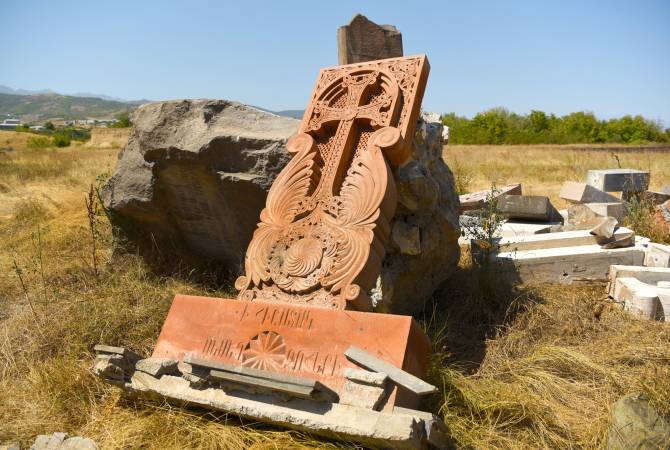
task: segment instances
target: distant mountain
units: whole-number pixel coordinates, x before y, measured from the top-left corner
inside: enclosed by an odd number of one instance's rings
[[[66,95],[66,96],[90,98],[97,98],[110,101],[125,103],[133,105],[138,105],[151,102],[146,99],[134,100],[129,100],[108,96],[103,94],[99,94],[82,92],[70,94],[60,94],[54,91],[48,89],[36,90],[14,89],[8,86],[0,85],[0,94],[21,95],[51,94]]]
[[[289,117],[298,119],[302,119],[304,114],[304,110],[287,110],[275,111],[264,108],[257,106],[253,106],[253,107],[262,111],[274,114],[281,116]]]
[[[26,95],[17,95],[0,93],[0,115],[15,115],[31,121],[42,120],[53,118],[62,118],[73,119],[90,117],[95,118],[108,118],[120,113],[134,109],[134,105],[117,101],[113,101],[92,97],[85,97],[69,96],[51,93]]]

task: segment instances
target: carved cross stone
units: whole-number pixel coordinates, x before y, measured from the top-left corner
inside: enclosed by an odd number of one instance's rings
[[[371,310],[372,306],[368,293],[379,275],[384,255],[384,246],[390,231],[389,222],[393,216],[397,200],[390,165],[399,165],[408,158],[429,69],[425,55],[339,66],[322,70],[298,133],[289,140],[287,147],[294,157],[278,176],[269,192],[261,220],[248,248],[245,260],[245,274],[235,282],[241,299],[300,303],[342,309]]]

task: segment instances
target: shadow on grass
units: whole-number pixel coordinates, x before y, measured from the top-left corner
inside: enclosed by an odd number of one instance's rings
[[[486,342],[500,335],[515,319],[521,313],[533,305],[543,302],[543,298],[538,292],[522,287],[518,276],[513,268],[480,266],[471,264],[469,255],[463,255],[461,262],[452,275],[435,293],[430,301],[425,305],[421,319],[433,344],[435,366],[451,365],[466,373],[474,373],[480,366],[486,355]]]

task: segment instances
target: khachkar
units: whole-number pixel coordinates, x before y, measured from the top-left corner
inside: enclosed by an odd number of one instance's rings
[[[381,270],[385,245],[390,233],[389,223],[394,214],[397,198],[390,165],[397,166],[408,158],[430,66],[425,56],[411,56],[333,67],[321,71],[298,133],[289,140],[287,147],[294,156],[272,185],[257,229],[248,248],[245,260],[245,274],[236,281],[240,299],[296,303],[365,311],[373,309],[368,293],[373,286]]]
[[[379,274],[397,198],[390,167],[401,164],[408,156],[428,72],[425,55],[368,62],[322,70],[298,133],[287,144],[294,157],[274,182],[246,257],[246,274],[235,283],[241,292],[236,300],[176,294],[150,359],[141,357],[120,347],[98,346],[94,373],[134,394],[159,395],[191,405],[225,411],[232,414],[331,437],[335,436],[377,447],[410,448],[447,447],[444,423],[432,414],[417,410],[422,396],[438,391],[425,380],[431,343],[417,322],[410,316],[373,313],[367,293]]]

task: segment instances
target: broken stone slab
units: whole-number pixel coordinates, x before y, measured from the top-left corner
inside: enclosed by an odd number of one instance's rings
[[[402,449],[422,449],[431,444],[439,449],[438,433],[432,433],[427,427],[437,427],[423,412],[408,410],[396,413],[379,411],[336,403],[318,403],[303,399],[291,399],[281,403],[271,396],[237,391],[235,396],[227,394],[223,389],[211,388],[193,388],[187,380],[180,377],[166,375],[158,379],[137,370],[125,388],[129,392],[142,395],[159,395],[175,401],[186,402],[190,405],[227,412],[241,417],[299,430],[330,438],[345,439],[375,447],[388,447]],[[433,415],[431,420],[440,420]]]
[[[655,267],[670,268],[670,246],[653,242],[648,244],[645,257],[644,265],[650,267]]]
[[[650,172],[633,169],[599,169],[597,170],[590,170],[587,172],[586,183],[604,192],[641,192],[647,190],[649,186],[650,176]]]
[[[602,244],[608,241],[613,237],[615,229],[617,228],[618,222],[615,218],[611,217],[605,217],[602,221],[588,232],[595,236],[597,243]]]
[[[348,24],[339,28],[337,33],[338,47],[338,56],[339,64],[343,65],[374,60],[399,57],[403,56],[402,36],[399,30],[392,25],[378,25],[361,14],[356,14]]]
[[[586,183],[568,181],[562,186],[559,197],[565,200],[576,203],[609,203],[620,202],[620,199]]]
[[[515,183],[517,184],[510,184],[498,187],[493,191],[489,189],[461,195],[459,196],[460,206],[460,212],[478,210],[485,208],[490,198],[496,199],[505,194],[522,195],[522,189],[521,184]]]
[[[124,358],[130,361],[135,362],[143,358],[141,356],[128,349],[121,347],[111,346],[100,344],[94,345],[94,351],[100,354],[112,354],[119,355]]]
[[[349,405],[368,409],[377,410],[380,406],[385,398],[386,390],[382,387],[359,383],[351,380],[347,380],[344,385],[339,401],[340,404]]]
[[[632,277],[618,277],[615,282],[613,300],[623,306],[624,310],[631,312],[636,317],[647,320],[652,320],[656,318],[657,306],[659,299],[655,287]]]
[[[409,373],[374,356],[355,346],[351,346],[345,351],[344,355],[350,360],[362,366],[375,371],[386,373],[389,378],[399,385],[413,392],[418,395],[425,395],[434,393],[438,391],[436,387]]]
[[[343,372],[344,377],[349,380],[364,384],[381,387],[384,386],[388,378],[387,374],[382,372],[368,371],[368,370],[349,368],[345,368]]]
[[[626,214],[626,210],[625,205],[621,202],[610,202],[608,203],[585,203],[584,205],[586,206],[599,216],[604,217],[613,217],[620,222],[623,221]]]
[[[670,282],[670,268],[654,267],[646,267],[639,265],[613,265],[609,268],[607,293],[610,297],[614,297],[614,289],[616,280],[621,277],[633,277],[647,284],[656,285],[660,282]]]
[[[498,243],[499,252],[527,251],[535,250],[598,244],[597,238],[587,230],[569,231],[512,237],[503,237]],[[620,227],[611,235],[615,238],[622,238],[632,232],[629,228]]]
[[[156,377],[159,377],[165,374],[173,374],[178,371],[178,361],[168,358],[146,358],[138,361],[135,365],[136,370],[142,371]]]
[[[650,190],[640,193],[640,200],[643,201],[648,202],[655,206],[659,205],[669,200],[670,200],[670,192],[664,192],[648,191]]]
[[[567,284],[571,284],[583,282],[606,282],[611,265],[641,265],[644,258],[644,247],[637,242],[640,238],[636,238],[636,245],[632,247],[616,249],[603,249],[598,245],[585,245],[505,252],[492,254],[488,269],[505,277],[510,283],[549,282],[557,282]]]
[[[551,203],[548,197],[544,196],[505,194],[499,197],[497,206],[500,213],[510,219],[521,220],[530,220],[546,222],[560,220],[560,215]]]
[[[600,224],[603,219],[604,218],[586,205],[588,204],[573,204],[568,209],[568,217],[565,223],[564,228],[566,231],[590,229]]]
[[[205,377],[237,387],[240,385],[253,392],[266,392],[279,393],[286,396],[310,399],[317,401],[327,401],[336,402],[338,396],[318,381],[310,378],[293,376],[271,371],[236,365],[227,364],[211,360],[188,356],[183,359],[185,363],[209,370]]]
[[[636,240],[635,234],[632,232],[624,236],[619,238],[612,238],[606,242],[600,245],[604,249],[609,249],[622,248],[629,247],[635,245],[635,238]]]

